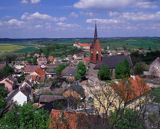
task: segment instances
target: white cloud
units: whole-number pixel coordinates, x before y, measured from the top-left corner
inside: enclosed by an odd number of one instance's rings
[[[47,21],[53,21],[55,22],[60,21],[64,21],[68,19],[65,17],[54,17],[50,15],[37,12],[30,14],[26,12],[27,13],[24,13],[21,17],[22,20],[29,20],[27,21],[32,20]]]
[[[157,1],[151,1],[153,2],[149,1],[140,1],[136,3],[136,7],[141,8],[147,8],[145,9],[150,8],[157,8],[158,6],[156,2]]]
[[[93,23],[97,22],[99,24],[116,24],[121,23],[123,22],[116,19],[100,19],[96,18],[98,19],[87,19],[86,22],[89,23]]]
[[[57,19],[47,14],[42,14],[38,12],[36,12],[32,14],[26,13],[24,13],[21,17],[21,19],[26,20],[36,20],[34,19],[43,20],[55,20]]]
[[[69,16],[76,18],[80,17],[78,16],[80,15],[75,12],[71,12]]]
[[[58,22],[57,24],[59,27],[66,28],[71,28],[78,27],[80,25],[74,24],[70,24],[62,22]]]
[[[132,6],[142,8],[153,8],[158,7],[157,2],[156,0],[151,1],[153,0],[79,0],[79,2],[75,3],[73,6],[76,8],[86,9],[89,8],[99,8],[103,9],[104,8],[111,9],[116,8],[125,7],[129,5],[130,5],[130,7]]]
[[[38,25],[40,24],[36,25],[35,24],[35,28],[40,29],[38,28],[43,28],[43,25]]]
[[[93,12],[85,12],[81,11],[80,14],[85,16],[92,17],[95,15]]]
[[[110,8],[123,7],[133,3],[137,1],[138,0],[115,0],[117,1],[113,0],[81,0],[73,5],[75,6],[73,7],[85,9],[86,8]]]
[[[125,12],[121,13],[117,12],[111,12],[110,11],[109,16],[114,17],[119,19],[123,19],[135,21],[151,21],[152,20],[153,21],[160,20],[160,11],[153,13],[136,12]]]
[[[7,21],[7,25],[20,27],[24,22],[16,19],[11,19]]]
[[[29,3],[34,4],[36,4],[42,1],[40,0],[21,0],[21,3],[28,4]]]

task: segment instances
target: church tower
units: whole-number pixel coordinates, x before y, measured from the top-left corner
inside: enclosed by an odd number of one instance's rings
[[[90,48],[90,62],[96,64],[101,62],[102,60],[102,51],[100,42],[98,38],[97,27],[96,23],[95,26],[94,38]]]

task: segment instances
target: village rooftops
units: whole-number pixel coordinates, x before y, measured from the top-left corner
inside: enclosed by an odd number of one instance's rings
[[[87,115],[87,113],[77,112],[73,111],[75,112],[64,111],[60,110],[52,110],[51,115],[51,119],[50,128],[52,129],[56,129],[54,128],[58,127],[58,129],[66,129],[66,125],[69,129],[108,129],[107,121],[104,122],[104,119],[97,115]]]
[[[98,69],[102,66],[100,65],[104,65],[103,64],[108,66],[110,70],[111,69],[115,69],[116,65],[117,65],[122,62],[126,60],[127,60],[131,68],[132,65],[133,67],[132,61],[130,56],[126,55],[116,55],[114,56],[106,56],[102,57],[102,62],[97,64],[95,67],[95,69]]]

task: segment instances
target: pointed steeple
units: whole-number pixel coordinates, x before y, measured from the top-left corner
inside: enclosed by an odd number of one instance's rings
[[[96,41],[98,37],[97,29],[97,25],[95,21],[95,28],[94,37],[94,41]]]

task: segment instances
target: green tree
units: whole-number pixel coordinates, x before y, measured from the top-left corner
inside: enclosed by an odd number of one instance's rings
[[[144,129],[142,122],[139,118],[138,113],[135,111],[131,109],[127,109],[121,114],[118,115],[118,117],[116,112],[112,113],[111,118],[111,123],[113,124],[113,128],[118,129]]]
[[[60,64],[56,69],[56,73],[59,77],[60,76],[62,71],[65,69],[66,65],[62,64]]]
[[[0,84],[0,114],[1,112],[5,106],[6,104],[5,98],[7,97],[7,90],[5,88],[4,84]]]
[[[130,76],[130,68],[129,64],[127,60],[126,60],[122,62],[117,65],[115,69],[116,78],[119,79],[125,78]]]
[[[6,65],[0,72],[0,79],[2,79],[8,76],[9,76],[9,75],[14,73],[14,69],[7,64]]]
[[[83,62],[79,62],[79,64],[77,66],[76,71],[76,75],[75,76],[77,80],[81,80],[85,78],[86,70],[87,72],[86,67]]]
[[[19,83],[20,83],[24,81],[25,79],[25,75],[23,73],[21,76],[17,77],[18,84]]]
[[[134,74],[139,75],[143,74],[143,71],[145,71],[147,66],[146,65],[145,63],[141,62],[140,63],[136,63],[136,65],[134,67]]]
[[[102,65],[100,68],[99,72],[98,70],[98,75],[99,79],[104,81],[112,79],[111,78],[111,73],[107,65]]]
[[[35,109],[31,104],[27,104],[21,107],[19,106],[15,106],[12,110],[12,111],[6,113],[0,120],[0,129],[48,129],[49,127],[49,117],[48,112],[47,112],[42,109]]]

